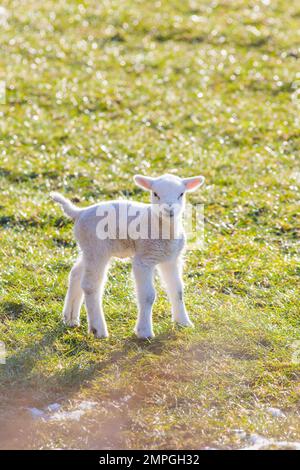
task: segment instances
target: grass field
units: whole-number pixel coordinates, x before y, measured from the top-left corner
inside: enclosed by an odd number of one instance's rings
[[[299,1],[270,0],[175,0],[150,2],[129,0],[43,0],[3,0],[0,11],[0,80],[6,81],[6,104],[0,104],[0,264],[0,339],[6,345],[6,364],[0,364],[0,447],[67,448],[239,448],[249,444],[248,437],[254,434],[283,441],[300,441],[300,365],[297,359],[299,346],[299,193],[300,169],[299,161],[300,11]],[[130,265],[116,261],[110,270],[104,302],[111,338],[100,341],[88,335],[85,315],[82,310],[82,327],[68,330],[62,325],[61,314],[68,273],[78,253],[72,233],[72,223],[49,198],[49,192],[57,189],[83,206],[99,201],[123,196],[147,201],[147,195],[133,184],[134,173],[157,175],[168,171],[182,176],[205,175],[205,187],[189,196],[189,202],[205,204],[205,249],[186,252],[186,301],[195,330],[177,330],[171,323],[169,304],[160,286],[154,310],[155,339],[143,343],[132,335],[137,312]],[[57,401],[65,411],[71,411],[86,401],[93,403],[80,420],[33,420],[27,407],[42,408]],[[279,408],[285,415],[273,416],[268,407]]]

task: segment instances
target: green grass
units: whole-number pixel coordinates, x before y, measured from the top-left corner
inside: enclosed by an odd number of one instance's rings
[[[295,93],[299,77],[299,2],[293,1],[223,0],[145,2],[129,0],[3,1],[1,5],[9,10],[8,24],[1,29],[0,79],[7,82],[6,104],[0,105],[0,290],[0,339],[6,343],[7,365],[0,365],[1,417],[6,426],[6,435],[0,446],[49,447],[201,448],[205,447],[230,448],[244,445],[235,430],[288,440],[300,440],[299,410],[300,390],[300,367],[293,359],[293,342],[300,339],[299,302],[299,116],[300,106]],[[87,335],[85,314],[80,329],[67,330],[60,321],[69,270],[77,254],[71,223],[48,198],[50,190],[58,190],[84,204],[124,196],[147,201],[147,195],[134,186],[132,177],[136,172],[154,175],[169,171],[184,177],[202,173],[206,178],[205,188],[191,195],[188,201],[205,204],[205,250],[186,252],[186,302],[196,329],[181,331],[171,325],[170,308],[160,287],[154,311],[155,340],[141,343],[131,334],[137,313],[129,265],[117,261],[110,270],[104,302],[111,337],[101,342]],[[71,422],[63,425],[31,423],[23,408],[43,405],[57,401],[67,408],[83,398],[97,400],[98,408],[84,418],[85,434]],[[273,418],[266,410],[270,405],[284,410],[287,419]],[[16,423],[22,418],[25,431]]]

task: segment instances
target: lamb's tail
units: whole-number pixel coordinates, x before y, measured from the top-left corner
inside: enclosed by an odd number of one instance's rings
[[[70,216],[74,221],[78,218],[81,211],[81,209],[77,208],[71,201],[67,199],[59,193],[55,192],[51,192],[50,195],[53,200],[59,203],[62,207],[66,215]]]

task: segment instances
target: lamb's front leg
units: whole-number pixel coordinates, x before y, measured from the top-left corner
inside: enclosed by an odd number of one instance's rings
[[[176,322],[183,326],[193,326],[185,307],[183,296],[183,287],[182,272],[181,263],[179,259],[177,260],[160,264],[159,267],[160,272],[165,283],[168,296],[172,305],[172,319]]]
[[[152,322],[152,308],[155,298],[155,292],[153,284],[153,279],[154,267],[146,265],[138,259],[133,260],[133,270],[135,279],[138,302],[138,317],[135,328],[135,332],[138,337],[143,339],[154,337]]]

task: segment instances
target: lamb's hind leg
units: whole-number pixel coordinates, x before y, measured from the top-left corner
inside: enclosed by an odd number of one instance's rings
[[[96,263],[95,260],[85,260],[85,266],[81,284],[84,293],[88,319],[89,332],[93,333],[95,337],[99,338],[104,337],[108,337],[108,331],[102,307],[102,297],[105,281],[108,262],[108,258],[103,258]]]
[[[63,320],[66,325],[71,326],[78,326],[80,323],[80,311],[83,299],[83,292],[81,286],[81,279],[83,271],[83,262],[81,257],[79,257],[72,269],[69,276],[69,284],[67,294],[65,300],[63,312]]]

